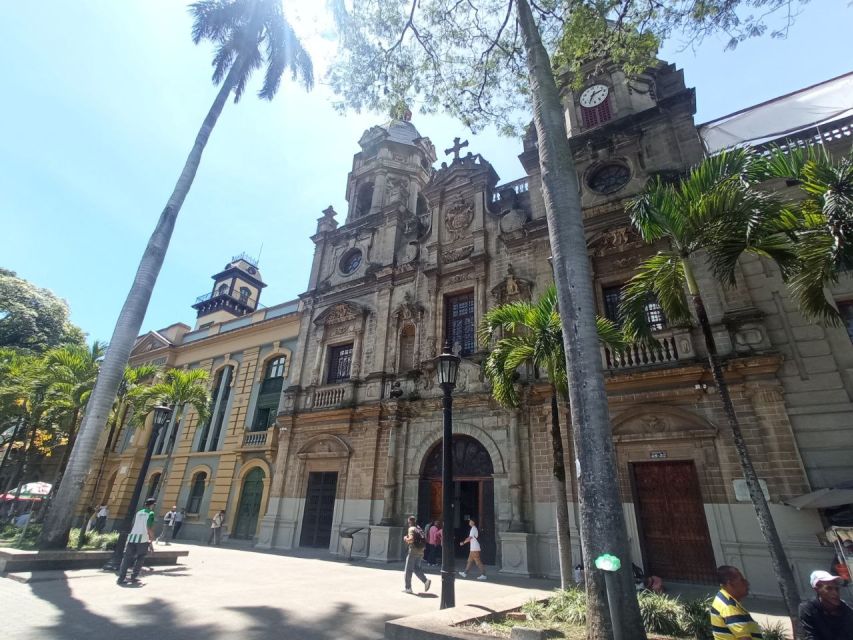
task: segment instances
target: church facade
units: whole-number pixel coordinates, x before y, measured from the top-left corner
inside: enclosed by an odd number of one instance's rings
[[[215,352],[182,356],[168,364],[206,367],[214,373],[231,360],[244,411],[231,422],[219,469],[209,468],[215,485],[199,507],[199,523],[221,507],[234,519],[240,513],[246,464],[257,457],[264,483],[251,538],[260,549],[310,547],[349,554],[379,563],[401,558],[405,516],[415,514],[421,523],[441,518],[441,397],[434,360],[447,341],[462,358],[454,400],[454,533],[461,536],[467,516],[479,521],[485,561],[508,575],[558,575],[551,473],[550,386],[533,371],[520,376],[523,404],[512,411],[496,404],[480,369],[489,347],[478,343],[475,329],[489,308],[506,302],[536,299],[553,280],[535,134],[525,136],[519,158],[527,175],[503,184],[488,161],[456,140],[437,170],[436,148],[409,120],[393,120],[363,133],[346,183],[347,211],[324,210],[318,220],[309,283],[298,303],[287,303],[286,327],[252,312],[239,349],[226,349],[225,336]],[[633,562],[668,581],[712,582],[717,564],[742,566],[755,594],[776,595],[778,590],[706,359],[700,332],[693,326],[672,326],[652,300],[645,311],[661,344],[657,350],[634,344],[623,352],[601,351],[617,455],[618,472]],[[695,265],[744,435],[801,590],[811,570],[827,566],[831,552],[820,545],[819,535],[837,512],[793,508],[785,503],[812,490],[852,481],[849,462],[853,451],[853,348],[848,330],[811,324],[800,315],[774,266],[756,258],[743,258],[735,287],[722,288],[699,260]],[[615,319],[622,288],[642,260],[655,252],[632,231],[624,205],[654,175],[677,176],[715,150],[708,140],[731,129],[729,120],[696,126],[695,95],[674,65],[663,63],[630,80],[613,68],[592,69],[582,90],[563,92],[571,146],[580,180],[588,248],[600,314]],[[246,439],[270,350],[287,351],[276,420],[268,423],[263,447],[247,450]],[[182,463],[162,505],[191,499],[194,469],[212,452],[192,451],[200,432],[190,417],[182,432]],[[852,118],[848,115],[828,127],[801,127],[795,139],[823,143],[832,154],[850,151]],[[843,281],[831,291],[845,317],[853,318],[853,286]],[[761,123],[764,104],[738,113]],[[574,510],[570,510],[575,561],[580,553]],[[790,129],[762,140],[790,138]],[[568,428],[564,430],[566,452],[572,451]]]

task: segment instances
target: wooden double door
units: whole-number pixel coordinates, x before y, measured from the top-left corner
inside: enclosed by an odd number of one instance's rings
[[[635,499],[635,506],[646,575],[656,575],[666,580],[700,583],[714,583],[716,579],[714,555],[707,524],[696,468],[692,461],[657,461],[631,464]]]
[[[244,480],[241,492],[237,515],[233,532],[231,537],[241,539],[252,539],[256,532],[263,494],[264,472],[258,467],[249,472]]]
[[[330,543],[338,477],[338,472],[309,472],[308,478],[300,541],[300,546],[307,547],[328,547]]]

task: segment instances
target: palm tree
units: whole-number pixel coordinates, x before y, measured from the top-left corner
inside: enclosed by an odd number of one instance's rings
[[[566,363],[560,315],[558,310],[556,286],[550,285],[536,303],[517,302],[501,305],[488,311],[478,329],[480,343],[487,347],[496,335],[502,335],[492,348],[484,364],[484,373],[492,385],[492,395],[503,406],[518,407],[521,402],[516,386],[520,367],[530,367],[544,371],[547,375],[551,388],[551,428],[553,463],[552,485],[555,492],[558,553],[560,565],[561,588],[567,588],[572,574],[568,503],[563,443],[559,418],[558,399],[568,400],[568,383],[566,373]],[[618,350],[623,344],[620,332],[613,322],[598,317],[598,333],[601,341]]]
[[[853,269],[853,151],[835,162],[821,145],[786,149],[773,148],[761,164],[761,177],[781,178],[799,187],[804,197],[796,202],[789,203],[780,223],[783,231],[796,239],[792,247],[797,257],[787,276],[790,291],[801,310],[808,318],[836,325],[841,321],[838,310],[826,293],[826,288],[838,282],[840,275]]]
[[[65,477],[43,529],[42,543],[45,548],[63,548],[66,544],[75,508],[80,498],[86,474],[96,453],[97,442],[107,422],[131,349],[138,334],[180,210],[195,177],[205,146],[227,100],[233,92],[235,102],[239,101],[253,72],[265,66],[265,74],[259,98],[271,100],[278,91],[282,75],[289,69],[294,80],[298,80],[309,90],[313,84],[313,70],[310,58],[283,14],[281,0],[202,0],[189,6],[194,19],[192,34],[194,43],[209,39],[215,46],[213,82],[221,87],[200,128],[180,176],[151,236],[116,324],[97,384],[93,392]]]
[[[751,152],[740,150],[721,154],[704,160],[676,185],[654,178],[642,193],[630,201],[627,208],[634,226],[646,243],[663,245],[660,250],[641,264],[636,274],[625,287],[620,309],[625,335],[628,340],[652,341],[644,309],[650,298],[655,298],[672,324],[692,324],[692,318],[685,293],[686,289],[702,333],[710,367],[732,435],[734,444],[761,530],[769,549],[774,570],[792,620],[796,621],[799,599],[796,584],[743,437],[724,374],[693,263],[697,253],[704,252],[714,275],[723,285],[734,283],[737,260],[745,251],[773,258],[786,270],[791,261],[790,244],[786,237],[778,232],[774,216],[782,207],[773,196],[755,188],[757,159]]]
[[[67,423],[67,439],[61,462],[54,480],[50,498],[52,498],[67,466],[68,460],[76,438],[81,414],[85,408],[97,379],[99,367],[105,351],[104,345],[95,340],[90,348],[72,345],[52,349],[45,354],[45,364],[50,377],[49,391],[52,395],[55,408],[65,414],[64,419]]]
[[[115,442],[127,420],[130,408],[129,393],[138,385],[143,383],[161,371],[159,366],[149,363],[145,363],[134,367],[126,366],[108,423],[109,429],[89,501],[91,504],[95,500],[109,453],[114,447]]]

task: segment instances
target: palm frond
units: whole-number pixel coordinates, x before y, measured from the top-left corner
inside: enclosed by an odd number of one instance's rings
[[[671,252],[660,252],[646,260],[640,265],[637,272],[625,286],[619,308],[619,313],[625,338],[630,342],[655,343],[645,310],[650,300],[657,300],[668,320],[675,325],[689,322],[691,318],[685,294],[686,280],[681,262],[682,258]]]

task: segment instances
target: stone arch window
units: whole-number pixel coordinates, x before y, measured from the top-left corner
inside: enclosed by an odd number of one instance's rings
[[[372,182],[362,184],[358,191],[356,201],[356,216],[361,217],[367,215],[371,209],[374,190],[374,186]]]
[[[160,482],[162,475],[161,473],[154,473],[149,480],[148,487],[146,494],[146,498],[156,498],[158,491]]]
[[[226,295],[228,292],[228,285],[226,284],[222,284],[218,287],[217,291],[217,295]]]
[[[240,287],[240,302],[244,304],[248,303],[251,294],[251,290],[247,287]]]
[[[399,339],[399,358],[398,371],[402,373],[414,369],[414,357],[416,333],[415,327],[412,323],[407,323],[401,328]]]
[[[199,512],[206,488],[207,478],[207,474],[204,472],[198,472],[193,476],[187,508],[187,512],[193,514],[198,514]]]

